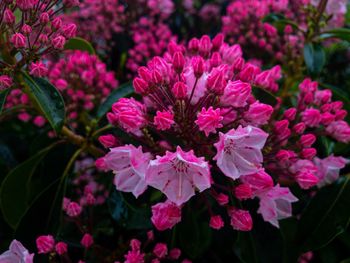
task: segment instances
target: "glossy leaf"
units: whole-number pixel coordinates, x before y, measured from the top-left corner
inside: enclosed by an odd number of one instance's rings
[[[103,103],[99,108],[97,114],[97,118],[100,118],[104,116],[110,110],[112,106],[118,99],[129,96],[134,92],[133,86],[131,82],[127,82],[118,87],[117,89],[113,90]]]
[[[65,50],[75,50],[86,51],[90,54],[92,55],[96,54],[96,53],[93,47],[89,42],[82,38],[76,37],[68,40],[64,47]]]
[[[306,43],[304,46],[304,58],[306,66],[310,74],[314,75],[318,75],[322,70],[324,66],[326,61],[325,52],[323,46],[319,44],[310,43]]]
[[[332,185],[323,188],[314,196],[309,205],[305,208],[305,212],[302,214],[299,225],[298,230],[297,240],[301,247],[302,251],[308,251],[320,248],[326,245],[346,230],[350,222],[350,176],[344,176]]]
[[[235,245],[234,246],[234,250],[237,256],[241,261],[241,262],[248,263],[254,263],[258,262],[257,256],[256,254],[256,250],[252,233],[248,232],[240,232],[239,231],[237,240]]]
[[[2,111],[2,110],[6,100],[6,98],[9,92],[9,89],[5,89],[5,90],[0,91],[0,115]]]
[[[32,96],[42,112],[51,125],[54,130],[58,133],[60,132],[63,126],[65,117],[65,111],[64,100],[59,92],[51,83],[44,79],[40,78],[32,78],[27,74],[23,72],[25,82],[28,84]]]
[[[15,168],[6,176],[1,185],[0,192],[0,205],[4,219],[11,227],[15,229],[23,216],[27,207],[29,203],[30,190],[28,186],[31,177],[35,171],[38,165],[46,155],[55,145],[52,145],[39,152],[26,161]]]
[[[320,39],[336,38],[350,42],[350,29],[346,28],[338,28],[334,29],[328,30],[324,32],[320,35]]]
[[[119,191],[113,190],[108,200],[108,206],[110,213],[112,217],[116,222],[121,222],[119,221],[127,217],[128,213],[128,211],[123,200],[124,200],[121,193]]]

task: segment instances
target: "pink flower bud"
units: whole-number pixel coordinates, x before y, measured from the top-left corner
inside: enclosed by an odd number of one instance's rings
[[[302,171],[298,173],[296,177],[297,182],[303,190],[304,189],[308,189],[316,185],[319,181],[318,177],[317,177],[312,173],[308,171]]]
[[[192,65],[194,74],[197,79],[201,77],[204,71],[204,60],[200,57],[194,57],[192,60]]]
[[[251,191],[255,194],[260,191],[265,190],[269,188],[273,187],[273,181],[270,175],[268,174],[263,170],[259,170],[257,173],[244,176],[241,178],[243,183],[247,184],[251,187]]]
[[[168,249],[166,244],[162,243],[157,243],[154,248],[153,251],[154,255],[158,257],[159,258],[165,258],[168,253]]]
[[[50,252],[54,249],[55,241],[53,237],[54,236],[48,235],[44,236],[39,236],[36,240],[36,244],[38,251],[39,254],[46,254]]]
[[[90,234],[86,233],[82,238],[80,242],[83,247],[88,248],[93,245],[94,241],[92,236]]]
[[[151,230],[147,232],[147,235],[148,241],[153,241],[154,239],[154,232]]]
[[[341,101],[334,101],[336,102],[332,102],[331,105],[333,111],[336,112],[339,110],[341,110],[343,107],[343,102]]]
[[[202,108],[201,112],[199,112],[197,116],[197,120],[194,122],[198,125],[199,129],[199,130],[204,131],[205,135],[208,136],[212,131],[212,133],[216,133],[216,129],[218,128],[222,128],[223,127],[222,122],[223,118],[220,113],[220,109],[219,108],[214,110],[213,107],[209,107],[208,111],[204,108]]]
[[[173,95],[174,93],[175,98],[179,99],[183,99],[186,98],[188,87],[182,82],[176,82],[173,87],[172,90]]]
[[[332,110],[332,104],[328,103],[324,104],[320,107],[320,108],[322,112],[328,112]]]
[[[70,38],[75,37],[77,29],[77,26],[75,24],[71,23],[70,24],[64,25],[62,28],[62,32],[65,37],[65,38],[69,39]]]
[[[232,65],[234,73],[236,74],[242,70],[244,66],[245,62],[243,58],[239,57],[233,62],[233,65]]]
[[[319,105],[325,104],[330,102],[332,95],[332,94],[331,90],[325,89],[327,90],[317,90],[315,93],[315,102],[318,106]]]
[[[12,78],[11,78],[7,75],[1,75],[0,78],[0,90],[6,89],[11,87],[13,83]]]
[[[22,10],[20,11],[26,11],[32,9],[37,2],[38,1],[28,0],[17,0],[16,2],[17,6]]]
[[[116,137],[110,134],[106,135],[104,135],[99,137],[98,139],[101,144],[106,148],[111,148],[115,146],[116,146],[117,142],[117,141]]]
[[[239,75],[239,79],[243,81],[244,82],[246,82],[251,83],[254,79],[255,81],[256,76],[260,73],[260,69],[256,66],[250,63],[246,63],[248,64],[245,64],[242,70]]]
[[[133,251],[137,251],[141,249],[141,242],[137,239],[132,239],[130,242],[130,246]]]
[[[183,56],[182,52],[175,52],[173,56],[173,65],[174,69],[177,73],[181,73],[183,70],[185,62],[184,56]]]
[[[248,199],[252,198],[253,195],[252,190],[249,184],[245,184],[243,183],[234,188],[234,193],[237,199],[242,200]]]
[[[11,38],[11,42],[14,46],[14,47],[18,49],[23,48],[26,46],[26,40],[25,36],[20,33],[17,33],[13,34]]]
[[[42,116],[36,116],[33,121],[34,124],[38,127],[43,127],[45,125],[46,121],[44,117]]]
[[[169,253],[169,257],[171,260],[175,260],[179,259],[179,258],[181,255],[181,250],[177,248],[172,248],[174,249],[171,249]]]
[[[13,13],[10,9],[6,9],[4,13],[4,22],[8,25],[12,25],[14,24],[16,19]]]
[[[62,255],[66,253],[68,249],[67,248],[67,244],[63,242],[58,242],[55,247],[55,250],[58,255]]]
[[[92,204],[93,206],[96,202],[96,199],[92,193],[88,193],[86,197],[86,203],[91,206]]]
[[[337,140],[341,142],[346,143],[350,142],[350,127],[348,123],[344,121],[334,121],[326,128],[326,132],[330,135]]]
[[[231,225],[235,230],[242,231],[249,231],[252,229],[253,225],[252,219],[250,214],[249,211],[234,208],[230,208],[232,209],[229,209],[229,215],[231,218]]]
[[[95,163],[97,169],[102,171],[107,170],[107,167],[105,161],[103,157],[99,158],[95,161]]]
[[[188,47],[191,52],[195,52],[198,51],[199,47],[199,40],[196,38],[192,38],[189,42]]]
[[[227,204],[228,204],[229,200],[229,197],[226,195],[222,193],[221,193],[214,195],[214,197],[219,204],[219,205],[223,206]]]
[[[163,77],[160,72],[161,71],[155,70],[152,72],[151,79],[154,84],[162,84],[163,80]]]
[[[74,202],[70,202],[68,206],[67,207],[66,212],[68,216],[72,217],[76,217],[80,215],[82,211],[82,208],[78,203]]]
[[[221,33],[218,34],[213,38],[212,43],[212,50],[214,51],[218,51],[223,43],[224,41],[224,35]]]
[[[295,126],[294,124],[293,130],[295,133],[300,134],[304,133],[304,132],[306,128],[306,127],[305,123],[301,122],[299,124],[298,122]]]
[[[52,46],[56,49],[63,49],[66,42],[66,39],[62,36],[58,36],[54,38],[51,42]]]
[[[312,127],[317,127],[319,124],[321,120],[321,116],[320,111],[316,109],[310,108],[311,109],[306,109],[302,114],[302,120],[307,126]]]
[[[199,51],[201,55],[205,57],[208,56],[212,47],[211,41],[209,36],[207,35],[203,35],[200,40],[199,43]]]
[[[326,113],[322,113],[321,116],[321,124],[325,125],[329,125],[331,123],[335,120],[335,116],[332,114],[328,112],[324,112]]]
[[[208,77],[207,82],[207,87],[209,91],[214,93],[218,95],[222,95],[224,91],[224,89],[226,85],[226,81],[224,75],[224,69],[216,68],[214,68]]]
[[[143,66],[139,68],[138,71],[139,76],[144,80],[149,83],[151,80],[151,73],[148,68],[147,68]]]
[[[154,118],[154,123],[156,126],[158,130],[165,130],[170,129],[173,124],[175,123],[174,120],[174,114],[168,111],[158,111],[157,110],[156,115]]]
[[[248,121],[253,124],[259,125],[263,125],[267,123],[270,118],[273,111],[273,108],[269,105],[261,103],[257,101],[250,105],[250,106],[248,111],[244,114],[244,118]]]
[[[181,221],[181,210],[179,207],[169,201],[164,203],[159,203],[155,205],[152,206],[152,215],[151,220],[155,227],[160,231],[166,230],[167,229],[171,229],[173,226]]]
[[[302,150],[300,154],[300,156],[304,159],[312,160],[316,155],[317,154],[317,150],[314,148],[306,148],[302,149]]]
[[[79,0],[63,0],[63,4],[67,7],[69,8],[79,6]]]
[[[218,230],[222,228],[224,226],[224,222],[221,216],[219,215],[214,215],[216,216],[211,216],[209,226],[214,229]]]
[[[347,115],[347,111],[345,110],[338,110],[335,114],[335,120],[343,120]]]
[[[239,81],[230,81],[225,88],[223,96],[220,98],[220,102],[224,105],[227,106],[240,107],[244,107],[247,103],[248,98],[251,94],[251,89],[252,91],[250,84],[237,80]]]
[[[311,134],[304,134],[306,135],[302,135],[299,142],[300,142],[301,145],[305,148],[311,147],[314,143],[315,143],[316,139],[315,135]]]
[[[43,44],[47,44],[49,41],[48,36],[45,34],[40,34],[39,39],[38,38],[39,43]]]
[[[289,120],[289,121],[293,121],[295,119],[297,110],[294,108],[290,108],[286,110],[283,115],[284,117],[285,118]]]
[[[61,28],[62,24],[62,19],[58,17],[57,17],[55,18],[54,18],[51,24],[54,30],[59,30]]]
[[[48,13],[46,12],[42,12],[44,13],[41,13],[39,18],[39,22],[43,25],[47,24],[50,20],[50,17]]]
[[[289,121],[287,120],[282,120],[280,121],[276,121],[274,125],[274,130],[277,134],[281,134],[285,133],[288,128],[289,124]]]
[[[149,89],[148,83],[144,80],[145,79],[139,78],[138,77],[133,80],[133,85],[136,92],[137,93],[141,94],[143,95],[148,93]]]
[[[220,53],[218,52],[214,52],[211,57],[210,59],[210,63],[211,67],[215,67],[219,66],[222,62]]]
[[[293,151],[285,150],[279,150],[277,154],[276,155],[276,159],[280,161],[287,161],[292,158],[295,157],[296,157],[296,155]]]
[[[36,77],[45,77],[47,74],[48,70],[46,66],[42,62],[38,61],[39,62],[32,62],[30,66],[30,74]]]

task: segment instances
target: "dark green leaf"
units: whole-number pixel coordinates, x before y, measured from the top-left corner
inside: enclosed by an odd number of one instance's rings
[[[54,144],[41,151],[26,161],[15,168],[6,176],[1,185],[0,192],[0,206],[5,220],[11,227],[15,229],[23,216],[28,205],[29,200],[29,191],[28,184],[37,166],[40,162],[45,156],[54,146]]]
[[[0,114],[1,114],[4,104],[5,104],[6,98],[9,92],[9,89],[4,89],[6,90],[0,91]]]
[[[263,22],[267,22],[272,23],[280,20],[284,20],[285,18],[286,17],[282,14],[275,13],[271,13],[269,14],[262,19]]]
[[[311,43],[306,43],[304,46],[304,55],[305,63],[309,73],[312,75],[318,75],[322,70],[324,66],[326,61],[325,52],[323,46],[319,44]]]
[[[82,38],[76,37],[68,40],[64,47],[65,50],[77,50],[86,51],[90,54],[93,55],[96,53],[93,47],[89,42]]]
[[[336,38],[344,40],[350,42],[350,29],[346,28],[338,28],[334,29],[328,30],[324,32],[320,35],[320,39]]]
[[[59,92],[51,83],[44,79],[40,78],[32,78],[27,74],[23,72],[25,82],[27,83],[33,96],[32,96],[35,100],[44,115],[56,132],[59,133],[62,128],[64,123],[65,113],[64,100]]]
[[[283,263],[292,263],[297,262],[297,260],[299,256],[299,248],[297,243],[296,245],[296,233],[298,221],[296,218],[292,217],[287,219],[281,220],[279,221],[281,234],[283,238]]]
[[[298,229],[297,239],[303,251],[308,251],[320,248],[326,245],[339,235],[345,231],[349,224],[350,220],[350,176],[343,176],[338,181],[331,185],[323,188],[314,196],[310,203],[305,209],[305,210],[301,217]]]
[[[253,93],[256,99],[257,98],[260,102],[271,105],[273,106],[276,105],[278,101],[277,100],[276,96],[270,92],[263,88],[258,87],[254,86],[253,89]]]
[[[125,205],[124,200],[121,193],[118,191],[114,190],[108,200],[108,204],[109,210],[113,219],[118,222],[122,219],[126,218],[128,214],[128,211]]]
[[[102,117],[110,110],[112,106],[118,99],[131,95],[133,92],[134,91],[133,86],[131,82],[128,82],[123,84],[116,89],[111,92],[111,94],[110,94],[99,108],[97,114],[97,118],[101,118]]]
[[[239,231],[237,240],[235,245],[234,246],[234,250],[237,256],[241,261],[241,262],[248,263],[254,263],[258,262],[258,260],[256,254],[256,250],[252,233],[248,232],[240,232]]]

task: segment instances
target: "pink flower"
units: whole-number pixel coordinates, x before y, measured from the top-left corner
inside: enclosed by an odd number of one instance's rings
[[[167,202],[157,204],[152,206],[152,215],[151,220],[154,225],[159,231],[163,231],[167,229],[170,229],[175,225],[181,221],[181,210],[178,206],[173,203],[169,201],[165,201]]]
[[[66,39],[62,36],[58,36],[56,37],[53,39],[52,39],[51,43],[53,47],[53,48],[58,49],[63,49],[66,42]]]
[[[112,148],[110,152],[104,157],[104,161],[107,169],[113,170],[115,174],[114,184],[118,190],[126,192],[132,192],[136,198],[145,191],[147,187],[145,180],[145,171],[150,159],[150,154],[142,152],[142,147],[137,148],[132,145],[126,145],[124,146]]]
[[[317,127],[319,124],[321,120],[321,115],[320,111],[316,109],[311,108],[306,110],[305,110],[302,115],[302,120],[307,126],[312,127]]]
[[[348,162],[348,160],[342,157],[336,157],[332,155],[325,158],[324,159],[316,158],[314,159],[314,163],[317,167],[317,171],[316,176],[318,177],[319,181],[318,186],[321,187],[325,185],[330,184],[337,180],[339,176],[339,172]]]
[[[110,148],[116,146],[116,145],[118,141],[116,137],[110,134],[106,135],[104,135],[99,137],[98,139],[101,144],[106,148]]]
[[[243,183],[234,188],[234,193],[236,198],[240,200],[243,200],[252,198],[253,195],[252,190],[249,184],[245,184]]]
[[[144,258],[145,254],[140,252],[139,250],[135,251],[128,251],[128,253],[124,256],[125,258],[125,262],[123,263],[144,263]]]
[[[277,185],[270,189],[259,194],[260,204],[258,211],[262,216],[265,221],[270,222],[273,226],[279,227],[278,220],[290,217],[292,214],[292,208],[291,203],[299,200],[290,192],[289,188],[285,187],[281,187]]]
[[[154,248],[153,251],[154,255],[155,255],[159,258],[165,258],[168,253],[168,249],[166,244],[164,243],[157,243]]]
[[[227,176],[233,179],[236,179],[243,175],[251,174],[257,172],[261,166],[263,160],[263,156],[261,150],[264,146],[268,135],[260,129],[252,126],[248,126],[244,128],[240,126],[235,130],[234,128],[225,134],[220,133],[220,138],[218,143],[214,144],[217,150],[217,154],[214,158],[217,162],[217,164],[221,171]]]
[[[209,226],[214,229],[218,230],[222,228],[224,225],[224,223],[222,217],[219,215],[214,215],[216,216],[211,216]]]
[[[47,74],[48,70],[44,63],[43,63],[40,61],[36,62],[35,64],[35,62],[31,63],[30,68],[30,74],[36,77],[45,77]]]
[[[55,244],[55,240],[54,240],[53,236],[49,235],[45,236],[39,236],[36,240],[36,244],[38,251],[39,254],[45,254],[51,252],[54,248]]]
[[[225,106],[240,107],[246,106],[245,105],[247,104],[247,100],[251,94],[251,88],[250,84],[242,82],[243,81],[237,80],[239,81],[230,81],[225,88],[224,93],[219,102]]]
[[[214,110],[213,107],[209,107],[207,111],[205,108],[202,108],[201,112],[199,112],[197,116],[197,120],[195,122],[199,127],[200,130],[205,132],[205,135],[208,136],[211,132],[216,133],[216,129],[218,128],[222,128],[224,126],[220,123],[222,122],[223,118],[220,113],[220,109],[219,108]]]
[[[55,247],[55,249],[58,255],[62,255],[66,253],[67,251],[67,244],[63,242],[58,242]]]
[[[269,120],[273,111],[273,108],[269,105],[261,103],[257,101],[250,105],[250,106],[248,110],[244,115],[244,119],[253,125],[262,125],[267,124],[268,120]]]
[[[75,202],[71,202],[67,205],[66,210],[66,214],[67,212],[68,216],[72,217],[76,217],[80,215],[82,211],[82,207],[77,203]]]
[[[176,82],[172,88],[172,93],[174,94],[175,98],[179,99],[183,99],[187,97],[186,96],[188,88],[183,82]]]
[[[154,122],[157,128],[158,129],[163,131],[169,129],[174,123],[174,114],[168,111],[157,111],[156,115],[154,118]]]
[[[13,83],[12,78],[11,78],[7,75],[4,75],[0,76],[0,91],[4,89],[10,88],[11,87]]]
[[[253,194],[256,195],[260,192],[272,187],[273,187],[273,181],[270,175],[268,174],[263,170],[259,170],[258,172],[253,174],[242,176],[241,179],[244,183],[249,185]]]
[[[170,250],[169,254],[169,258],[173,260],[175,260],[179,259],[179,258],[181,255],[181,250],[177,248],[174,248]]]
[[[93,245],[94,241],[92,236],[90,234],[86,233],[85,233],[80,242],[83,247],[88,248]]]
[[[43,127],[45,125],[46,121],[44,117],[42,116],[36,116],[33,121],[34,124],[38,127]]]
[[[25,36],[20,33],[15,33],[11,38],[11,42],[14,46],[14,47],[18,49],[23,48],[26,46],[26,40]]]
[[[188,201],[195,193],[195,187],[201,192],[210,187],[211,184],[210,179],[210,172],[208,163],[203,158],[199,158],[194,155],[193,151],[185,152],[178,146],[176,152],[166,152],[166,156],[157,156],[157,160],[151,160],[146,173],[146,182],[151,186],[163,192],[167,196],[169,200],[179,205],[180,205]]]
[[[309,189],[310,188],[318,183],[318,179],[316,176],[317,168],[311,161],[307,160],[302,160],[300,159],[291,166],[290,166],[289,170],[295,175],[297,181],[301,188],[305,189]]]
[[[250,214],[249,211],[234,208],[230,208],[228,212],[230,217],[231,217],[231,225],[235,230],[244,231],[249,231],[252,229],[253,225],[252,219]]]
[[[339,141],[345,143],[349,143],[350,141],[350,127],[348,123],[344,121],[334,121],[336,122],[332,122],[328,127],[327,125],[326,132],[329,134],[334,138]]]
[[[133,132],[137,131],[144,126],[147,122],[145,116],[145,106],[139,102],[132,98],[131,99],[127,98],[123,98],[114,103],[112,107],[114,115],[115,115],[116,119],[121,126],[129,132]]]
[[[28,250],[18,241],[17,240],[13,240],[10,245],[9,250],[0,255],[0,262],[7,263],[33,263],[34,253],[30,254]]]

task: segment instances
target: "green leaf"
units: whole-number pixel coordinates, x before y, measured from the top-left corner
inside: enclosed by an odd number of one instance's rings
[[[108,205],[109,210],[113,219],[118,222],[128,216],[128,211],[125,205],[124,200],[122,194],[118,191],[114,190],[109,198],[107,203]]]
[[[320,39],[336,38],[350,42],[350,29],[346,28],[335,28],[337,29],[328,30],[324,32],[320,35]]]
[[[64,100],[59,92],[51,83],[44,79],[40,78],[31,78],[27,73],[23,73],[24,79],[28,85],[31,93],[33,97],[48,121],[56,132],[59,133],[63,127],[65,115],[65,111]]]
[[[129,96],[134,92],[133,86],[131,82],[127,82],[118,87],[117,89],[113,90],[103,103],[99,108],[97,112],[97,118],[100,118],[104,116],[111,108],[113,104],[114,103],[119,99],[124,97]]]
[[[39,152],[26,161],[15,168],[6,176],[1,185],[0,190],[0,205],[3,216],[5,220],[11,227],[15,229],[23,216],[29,204],[29,200],[30,190],[28,185],[32,176],[38,165],[46,155],[56,144],[54,144]]]
[[[296,237],[296,233],[298,222],[297,218],[292,217],[290,218],[284,219],[279,221],[281,234],[283,239],[283,263],[292,263],[297,262],[297,260],[299,256],[299,248],[295,241]]]
[[[0,91],[0,114],[1,114],[4,104],[5,104],[6,98],[9,92],[9,89],[4,89],[6,90]]]
[[[260,102],[274,106],[275,105],[278,103],[277,97],[273,94],[267,90],[266,89],[255,86],[253,88],[253,93],[256,99],[257,98]]]
[[[323,188],[315,195],[309,204],[305,209],[301,217],[297,233],[297,240],[304,252],[317,249],[325,246],[335,238],[346,230],[350,221],[350,176],[343,176],[338,181],[331,185]]]
[[[235,253],[240,260],[245,263],[254,263],[258,262],[258,260],[256,254],[256,250],[252,233],[250,232],[240,232],[239,231],[237,240],[235,246],[234,244],[234,249]]]
[[[305,63],[309,73],[312,75],[319,75],[319,74],[322,70],[324,66],[326,61],[325,52],[323,46],[319,44],[311,43],[306,43],[304,46],[304,57]]]
[[[74,38],[72,38],[67,41],[64,47],[65,50],[77,50],[86,51],[90,54],[92,55],[96,54],[96,53],[92,45],[86,40],[82,38],[76,37]]]

